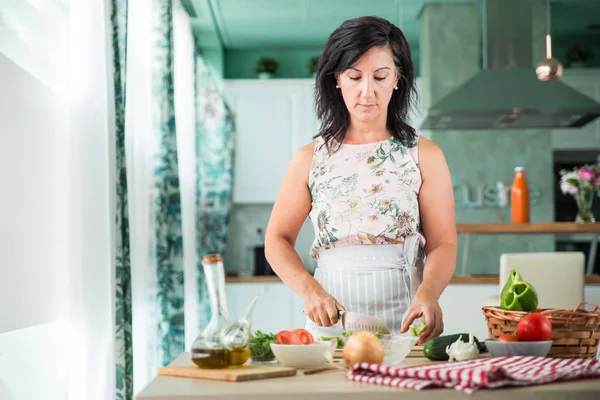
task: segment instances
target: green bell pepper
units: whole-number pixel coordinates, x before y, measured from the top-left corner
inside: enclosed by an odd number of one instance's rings
[[[538,296],[534,286],[523,280],[518,270],[512,270],[506,283],[501,292],[500,299],[501,303],[499,308],[506,310],[531,312],[536,310],[538,306]]]

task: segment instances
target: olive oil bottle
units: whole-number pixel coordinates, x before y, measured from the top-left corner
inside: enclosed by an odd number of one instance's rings
[[[223,368],[238,367],[247,362],[250,356],[249,341],[249,323],[241,324],[244,329],[240,329],[240,323],[233,323],[230,317],[226,303],[223,258],[217,254],[212,254],[204,257],[202,261],[208,288],[212,314],[210,322],[195,340],[191,350],[191,359],[199,368]],[[240,338],[239,332],[245,333],[248,332]]]
[[[200,348],[192,350],[191,359],[196,365],[202,368],[219,368],[236,367],[244,364],[250,358],[250,351],[249,347],[241,349],[231,350],[223,348],[209,349],[204,349]]]

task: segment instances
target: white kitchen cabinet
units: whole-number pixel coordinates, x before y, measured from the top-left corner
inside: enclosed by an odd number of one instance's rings
[[[580,149],[590,150],[593,149],[600,149],[600,118],[583,127],[574,129],[557,129],[552,132],[553,149],[557,150]],[[600,69],[566,69],[562,79],[563,83],[577,90],[595,100],[600,102]]]
[[[276,80],[226,80],[224,87],[225,96],[236,116],[236,142],[233,199],[234,203],[274,203],[289,162],[297,150],[302,146],[309,143],[316,130],[316,120],[312,105],[312,89],[314,81],[310,79],[280,79]]]

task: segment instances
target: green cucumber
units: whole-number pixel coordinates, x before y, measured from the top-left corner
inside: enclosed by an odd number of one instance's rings
[[[468,342],[469,338],[469,333],[461,333],[459,334],[455,334],[437,337],[429,340],[424,344],[423,349],[423,353],[425,357],[432,361],[446,361],[450,359],[446,352],[446,348],[450,345],[458,340],[462,336],[461,341]],[[474,335],[473,337],[474,341],[478,347],[478,350],[481,346],[479,341]]]

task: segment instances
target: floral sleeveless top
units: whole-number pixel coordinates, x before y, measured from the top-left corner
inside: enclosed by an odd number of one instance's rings
[[[335,247],[358,245],[393,244],[403,243],[406,236],[418,235],[421,247],[426,243],[421,231],[418,198],[419,191],[422,183],[418,160],[418,136],[412,146],[407,147],[398,140],[393,138],[367,144],[342,144],[338,150],[329,154],[322,138],[318,137],[315,142],[315,148],[309,178],[309,188],[312,199],[312,208],[309,215],[315,234],[315,239],[310,251],[311,257],[318,259],[319,251]]]

